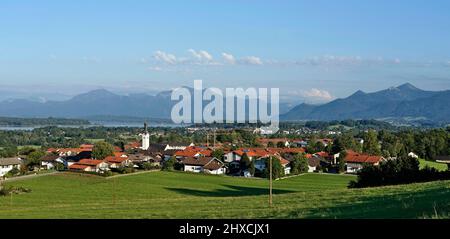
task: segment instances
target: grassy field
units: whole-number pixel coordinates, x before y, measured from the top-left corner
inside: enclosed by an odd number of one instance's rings
[[[433,167],[431,168],[436,168],[438,170],[443,171],[447,170],[447,164],[440,163],[429,161],[422,159],[419,160],[420,164],[420,167],[423,168],[426,166]]]
[[[93,144],[104,141],[106,140],[102,139],[97,139],[89,138],[84,140],[87,141],[85,142],[92,144]]]
[[[448,218],[450,210],[450,181],[366,189],[346,189],[347,184],[355,176],[316,174],[308,174],[274,182],[274,204],[271,209],[268,205],[268,181],[261,179],[250,179],[167,172],[151,172],[149,173],[107,179],[94,176],[71,174],[58,174],[9,183],[10,185],[21,186],[32,189],[31,193],[16,195],[9,197],[0,197],[0,218]]]

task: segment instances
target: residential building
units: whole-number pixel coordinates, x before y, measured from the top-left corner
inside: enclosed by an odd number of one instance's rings
[[[19,158],[0,158],[0,177],[3,177],[9,172],[15,168],[19,169],[20,170],[22,164],[22,160]]]
[[[203,172],[203,173],[219,175],[227,173],[226,172],[226,167],[223,162],[218,159],[214,157],[196,157],[198,158],[190,157],[186,157],[182,162],[184,166],[184,171],[189,172],[194,172],[198,173]]]
[[[376,156],[364,154],[362,154],[349,150],[347,150],[347,154],[344,160],[345,160],[346,164],[346,172],[349,173],[356,173],[364,167],[364,165],[379,165],[379,163],[385,160],[382,156]]]

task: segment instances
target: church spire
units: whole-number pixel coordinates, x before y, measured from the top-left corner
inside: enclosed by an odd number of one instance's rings
[[[147,122],[144,122],[144,132],[139,135],[142,137],[142,145],[141,149],[146,150],[148,150],[150,143],[150,136],[148,130]]]

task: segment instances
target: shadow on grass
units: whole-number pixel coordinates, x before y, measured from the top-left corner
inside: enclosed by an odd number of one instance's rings
[[[296,210],[289,213],[286,217],[291,218],[305,217],[308,218],[349,218],[353,219],[360,218],[395,218],[399,219],[406,218],[450,218],[450,204],[448,198],[450,198],[450,189],[446,187],[429,188],[422,188],[416,191],[400,192],[393,192],[389,189],[386,189],[386,195],[382,191],[375,192],[380,195],[359,195],[358,191],[349,192],[354,195],[349,197],[353,200],[345,203],[338,202],[328,207],[319,207],[307,210]],[[382,187],[374,190],[384,190]]]
[[[213,191],[208,191],[192,189],[184,188],[165,188],[171,191],[178,193],[192,196],[211,197],[229,197],[248,196],[252,196],[269,195],[269,189],[267,188],[244,187],[240,186],[228,185],[223,185],[221,185],[227,189],[217,189]],[[296,191],[289,190],[273,189],[273,194],[281,194],[292,193]]]

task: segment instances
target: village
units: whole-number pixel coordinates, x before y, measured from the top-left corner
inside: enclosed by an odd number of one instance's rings
[[[328,138],[316,139],[314,143],[306,139],[268,138],[264,137],[258,138],[258,143],[263,147],[241,147],[237,148],[227,144],[197,145],[193,143],[154,143],[150,142],[150,134],[145,124],[143,132],[139,134],[141,141],[131,142],[121,147],[104,144],[83,144],[76,148],[48,148],[38,161],[24,169],[27,162],[27,157],[13,157],[0,159],[0,178],[13,177],[19,175],[21,171],[41,172],[53,170],[95,174],[106,176],[128,173],[145,170],[171,170],[218,175],[227,175],[239,177],[267,177],[268,160],[273,159],[274,177],[278,178],[305,173],[342,173],[355,174],[366,165],[377,165],[389,159],[376,155],[371,155],[348,150],[342,153],[331,154],[325,151],[312,152],[307,144],[319,144],[325,148],[333,145],[333,139]],[[105,151],[104,156],[93,153],[96,149],[101,152]],[[418,156],[412,152],[408,155],[418,158]],[[358,143],[362,144],[364,140],[360,139]]]

